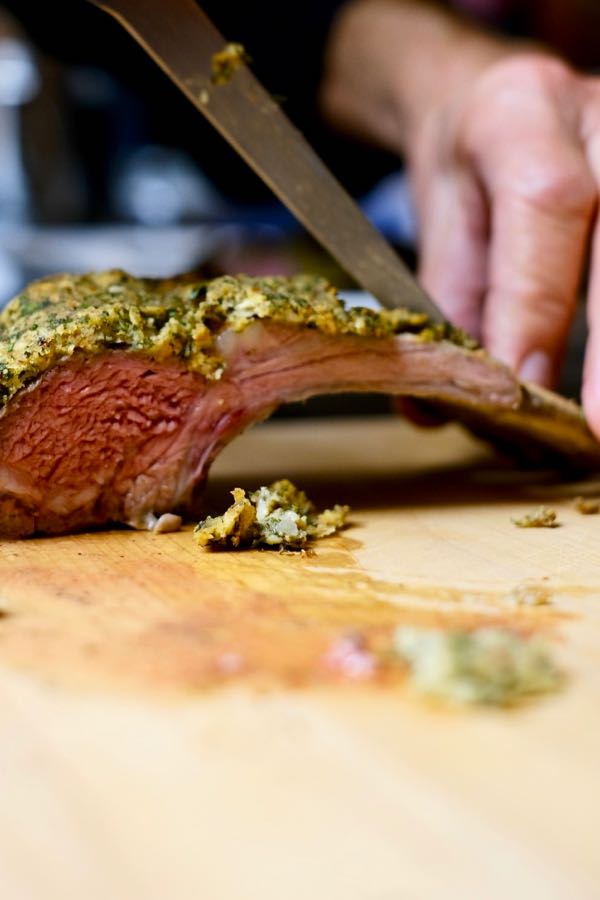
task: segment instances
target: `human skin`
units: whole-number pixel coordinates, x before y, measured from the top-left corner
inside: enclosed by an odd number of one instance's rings
[[[559,370],[588,252],[590,256],[587,303],[589,330],[584,369],[583,404],[591,427],[600,438],[600,233],[596,221],[600,160],[600,78],[585,76],[547,49],[490,34],[434,5],[410,0],[349,0],[333,24],[327,53],[321,98],[324,111],[337,125],[403,156],[407,161],[419,225],[419,278],[449,318],[483,341],[489,351],[513,367],[522,379],[552,386]]]

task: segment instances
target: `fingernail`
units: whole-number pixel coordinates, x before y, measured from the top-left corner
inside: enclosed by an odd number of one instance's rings
[[[521,364],[518,372],[520,380],[527,382],[531,382],[546,386],[551,386],[553,379],[553,364],[549,355],[543,351],[534,351],[525,358]]]

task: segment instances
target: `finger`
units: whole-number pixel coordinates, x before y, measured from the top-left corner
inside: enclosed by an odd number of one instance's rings
[[[597,216],[592,235],[588,284],[587,310],[588,330],[583,377],[582,400],[587,420],[595,434],[600,438],[600,226]],[[596,89],[593,99],[593,121],[588,122],[589,127],[585,130],[587,158],[597,184],[600,188],[600,90]]]
[[[483,315],[483,335],[485,344],[492,353],[516,369],[522,379],[550,386],[556,379],[575,306],[588,239],[595,208],[597,191],[594,179],[581,149],[559,134],[548,134],[543,141],[536,140],[519,147],[519,157],[508,153],[498,165],[490,189],[492,207],[488,286]]]
[[[481,311],[486,281],[487,235],[487,209],[477,182],[467,171],[457,168],[436,174],[430,183],[421,206],[421,230],[419,275],[421,282],[451,321],[479,340],[481,329]]]

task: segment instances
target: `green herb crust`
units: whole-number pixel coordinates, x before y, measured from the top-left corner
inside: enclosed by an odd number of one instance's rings
[[[563,676],[552,660],[545,645],[537,638],[526,638],[506,629],[494,627],[481,628],[471,632],[400,627],[395,634],[395,650],[410,667],[410,683],[417,692],[436,701],[459,705],[477,704],[499,706],[510,706],[532,695],[557,690],[563,682]]]
[[[330,535],[343,526],[349,512],[349,507],[337,505],[319,514],[306,494],[285,478],[266,486],[262,486],[247,496],[243,489],[235,487],[231,493],[235,501],[221,516],[209,517],[199,523],[194,530],[194,537],[199,546],[206,548],[275,547],[300,549],[311,540]]]
[[[181,360],[192,370],[209,379],[219,379],[224,368],[214,340],[226,328],[239,332],[258,319],[318,329],[327,334],[351,334],[361,336],[380,337],[409,332],[424,341],[447,339],[470,348],[477,346],[469,338],[449,325],[431,323],[425,315],[404,309],[378,311],[362,308],[346,308],[333,287],[322,278],[312,276],[274,277],[224,276],[207,282],[184,277],[170,280],[137,279],[120,270],[82,275],[58,275],[32,283],[0,313],[0,404],[7,402],[14,394],[59,361],[81,351],[89,356],[112,348],[141,353],[157,361]]]

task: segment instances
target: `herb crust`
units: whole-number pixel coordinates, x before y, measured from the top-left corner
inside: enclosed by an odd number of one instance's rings
[[[56,275],[32,283],[0,312],[0,406],[59,361],[80,352],[91,356],[114,348],[139,353],[157,361],[181,360],[193,371],[209,379],[220,379],[224,366],[216,345],[216,337],[225,330],[242,331],[255,320],[266,320],[317,329],[327,334],[384,337],[406,332],[423,341],[446,339],[472,349],[477,345],[451,325],[433,323],[423,314],[403,309],[375,311],[359,307],[347,309],[333,287],[323,278],[306,275],[278,277],[223,276],[207,282],[187,277],[162,280],[139,279],[118,270],[80,275]]]

